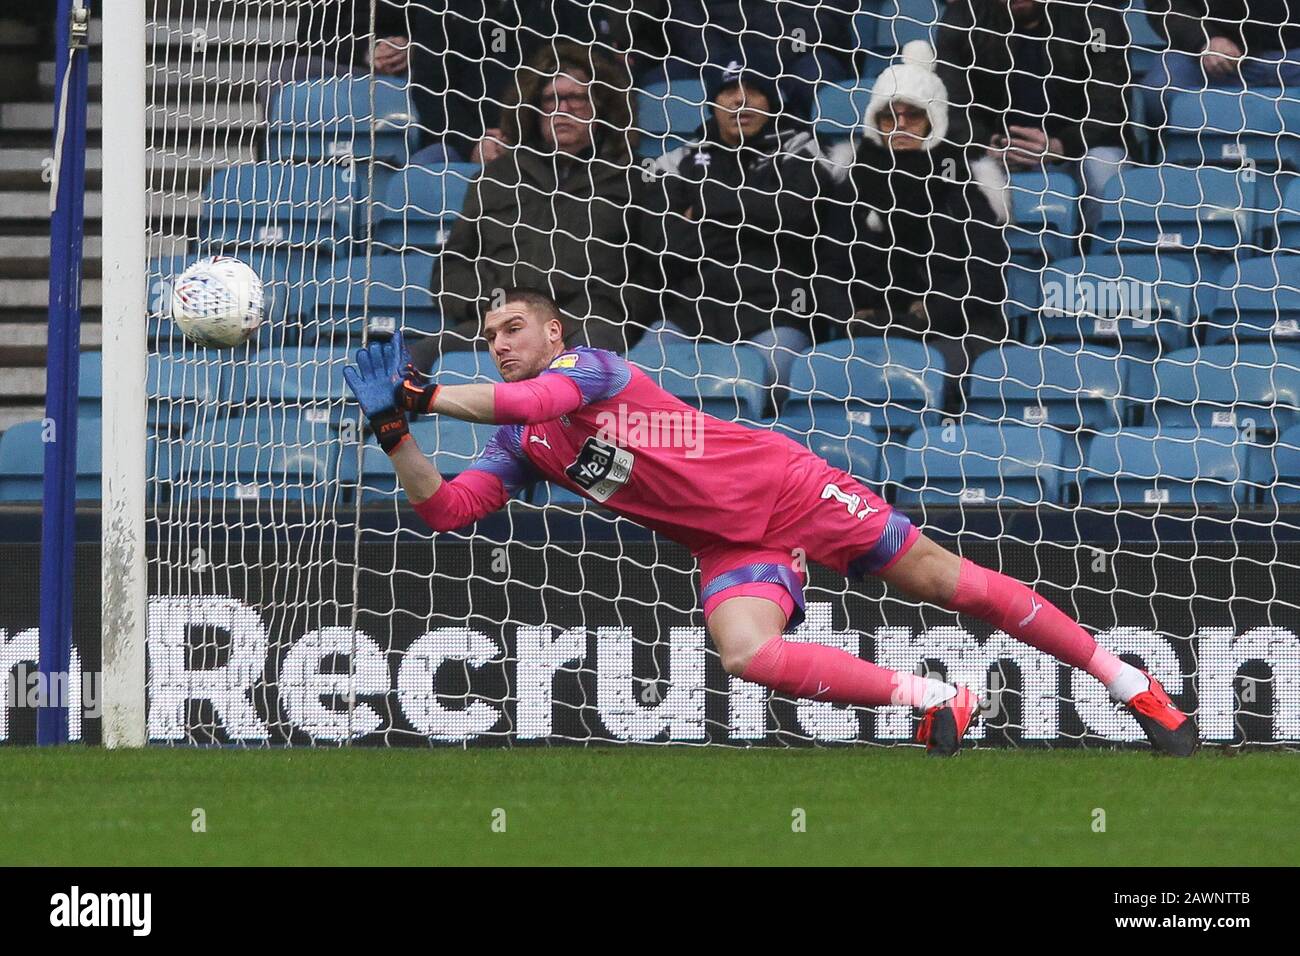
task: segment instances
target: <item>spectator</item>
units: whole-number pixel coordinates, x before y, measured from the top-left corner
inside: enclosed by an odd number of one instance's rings
[[[655,328],[660,336],[731,343],[745,341],[765,349],[771,359],[773,381],[783,385],[796,354],[812,345],[813,302],[809,282],[814,270],[812,238],[818,234],[817,197],[832,185],[829,170],[807,125],[782,121],[780,92],[772,82],[733,61],[728,67],[708,69],[712,114],[697,135],[697,141],[666,154],[655,164],[661,175],[664,232],[665,320]]]
[[[1126,156],[1125,127],[1128,115],[1124,89],[1130,80],[1126,53],[1130,38],[1120,11],[1104,3],[1055,2],[1051,0],[963,0],[947,6],[937,32],[937,71],[955,111],[954,140],[973,143],[1002,159],[1011,172],[1049,168],[1062,163],[1078,166],[1083,186],[1085,225],[1090,231],[1099,211],[1096,202]]]
[[[1008,215],[1005,172],[997,161],[980,151],[950,141],[947,95],[933,68],[933,51],[925,41],[913,41],[905,46],[903,62],[884,71],[874,85],[860,139],[853,153],[843,196],[852,205],[850,247],[854,319],[849,329],[851,335],[903,334],[922,338],[943,353],[953,396],[972,358],[1006,338],[1002,308],[1005,297],[1004,267],[1010,255],[1003,231]]]
[[[406,0],[376,0],[373,54],[370,25],[370,3],[366,0],[338,0],[328,4],[303,4],[296,7],[297,19],[296,43],[288,47],[289,56],[280,63],[272,65],[268,86],[259,90],[259,99],[265,109],[273,91],[284,83],[327,76],[373,73],[383,76],[405,76],[408,70],[410,50]]]
[[[642,313],[646,300],[634,280],[642,273],[638,241],[643,227],[645,176],[632,159],[635,140],[627,76],[619,63],[590,48],[566,42],[541,49],[518,73],[516,93],[503,116],[504,153],[489,162],[469,189],[465,207],[440,255],[434,282],[444,321],[443,334],[412,343],[411,351],[419,367],[428,369],[439,352],[476,347],[481,310],[497,290],[514,285],[546,288],[569,319],[569,341],[625,351],[624,320]]]
[[[412,34],[411,67],[413,94],[428,142],[443,142],[450,161],[490,162],[503,152],[500,125],[503,105],[512,91],[517,69],[543,49],[561,40],[593,45],[632,64],[662,55],[662,17],[668,0],[537,0],[521,5],[512,0],[418,0],[409,7]]]
[[[1159,56],[1155,66],[1144,75],[1140,85],[1149,124],[1161,130],[1166,125],[1169,94],[1203,89],[1207,86],[1229,88],[1300,88],[1300,2],[1293,0],[1147,0],[1148,17],[1157,33],[1168,40],[1169,48]]]
[[[791,113],[805,119],[811,115],[816,83],[840,81],[854,76],[855,38],[852,15],[858,10],[858,0],[825,0],[816,4],[800,0],[767,0],[758,4],[747,0],[671,0],[667,31],[670,56],[666,69],[669,76],[699,77],[701,64],[728,62],[732,57],[745,63],[750,70],[778,83],[783,101]]]

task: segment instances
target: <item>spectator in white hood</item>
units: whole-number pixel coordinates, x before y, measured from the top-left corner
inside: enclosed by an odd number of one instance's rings
[[[860,136],[830,157],[841,173],[842,201],[849,203],[847,253],[840,261],[846,269],[854,317],[848,329],[851,335],[901,334],[920,338],[943,353],[950,378],[952,398],[973,356],[1006,338],[1002,307],[1005,297],[1004,267],[1010,256],[1003,232],[1008,216],[1005,170],[993,159],[957,146],[947,139],[949,123],[946,89],[933,71],[933,52],[926,41],[912,41],[903,50],[903,62],[886,69],[875,83]]]

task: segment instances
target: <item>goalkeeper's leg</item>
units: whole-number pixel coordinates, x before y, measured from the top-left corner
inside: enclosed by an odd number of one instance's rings
[[[931,678],[889,670],[836,648],[820,644],[786,640],[781,636],[794,605],[791,598],[777,585],[771,585],[771,594],[761,597],[752,593],[725,599],[708,613],[708,628],[727,672],[794,697],[865,706],[908,705],[927,712],[917,737],[931,753],[948,756],[958,751],[960,739],[976,715],[978,702],[969,690]]]
[[[1050,602],[1016,580],[951,553],[922,535],[906,553],[879,575],[883,580],[916,598],[981,619],[1024,642],[1094,676],[1105,685],[1112,698],[1127,705],[1156,749],[1183,757],[1193,752],[1199,741],[1194,722],[1176,708],[1159,683],[1149,674],[1131,665],[1099,645],[1084,629]]]

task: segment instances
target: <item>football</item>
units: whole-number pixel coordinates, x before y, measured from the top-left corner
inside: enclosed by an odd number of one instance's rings
[[[185,269],[175,281],[172,294],[172,314],[174,320],[188,339],[200,346],[212,348],[227,348],[242,344],[254,335],[262,320],[264,292],[261,279],[253,269],[238,259],[226,256],[215,256],[198,260]]]

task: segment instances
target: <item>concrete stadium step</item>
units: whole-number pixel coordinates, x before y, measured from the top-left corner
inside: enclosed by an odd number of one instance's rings
[[[35,26],[20,21],[0,19],[0,47],[10,47],[29,48],[37,43],[39,34]]]
[[[0,236],[0,278],[48,278],[50,244],[48,235],[30,235],[26,236]],[[101,271],[102,241],[98,235],[90,235],[83,238],[83,276],[99,276]]]
[[[252,102],[219,102],[209,103],[190,103],[154,105],[146,110],[146,119],[156,134],[164,130],[190,131],[202,128],[226,129],[233,132],[256,128],[262,122],[258,106]],[[53,107],[49,102],[20,102],[0,105],[0,130],[38,131],[52,133],[54,125]],[[87,130],[102,130],[102,106],[97,103],[87,106]]]
[[[145,158],[152,182],[169,190],[179,187],[200,192],[212,169],[222,166],[254,161],[258,158],[253,142],[217,144],[203,143],[202,152],[151,150]],[[39,148],[0,148],[0,188],[32,187],[39,188],[43,182],[44,161],[50,156],[51,147],[47,145]],[[103,152],[96,147],[87,150],[87,177],[92,188],[99,185],[103,167]]]
[[[204,102],[213,101],[224,95],[250,98],[257,84],[265,84],[271,62],[281,62],[278,56],[274,61],[267,59],[238,59],[231,61],[204,60],[195,64],[164,63],[146,64],[146,82],[150,89],[150,97],[155,101],[160,100],[159,91],[167,91],[174,97],[188,92]],[[55,86],[55,65],[53,61],[46,61],[39,64],[38,79],[40,89],[52,97]],[[88,85],[97,100],[103,87],[103,72],[101,63],[90,63],[88,73]],[[211,88],[204,93],[190,88],[197,87]]]
[[[44,353],[47,343],[48,327],[46,323],[0,323],[0,337],[4,344],[0,348],[0,357],[5,357],[10,351],[20,349],[39,349],[42,354],[40,362],[44,363]],[[81,324],[81,334],[80,343],[82,350],[99,350],[102,346],[102,325],[99,321],[89,322],[83,320]]]
[[[31,222],[47,221],[49,217],[49,198],[47,192],[25,191],[0,192],[0,221]],[[178,219],[197,218],[201,207],[201,195],[197,193],[171,193],[165,194],[154,192],[148,195],[148,212],[152,220],[173,223]],[[87,221],[99,221],[102,217],[102,194],[98,192],[87,192],[85,196],[84,214]]]
[[[45,411],[43,404],[29,403],[12,404],[0,405],[0,433],[16,424],[27,421],[38,421],[43,419]]]
[[[35,398],[45,397],[46,369],[42,366],[8,367],[0,366],[0,399],[8,404],[10,400],[24,400],[29,402]]]
[[[17,309],[44,309],[48,307],[49,297],[48,279],[24,279],[8,278],[0,280],[0,315],[4,310]],[[98,310],[101,306],[101,287],[98,279],[89,279],[82,282],[82,308]],[[0,348],[6,343],[4,339],[5,329],[11,327],[0,323]]]

